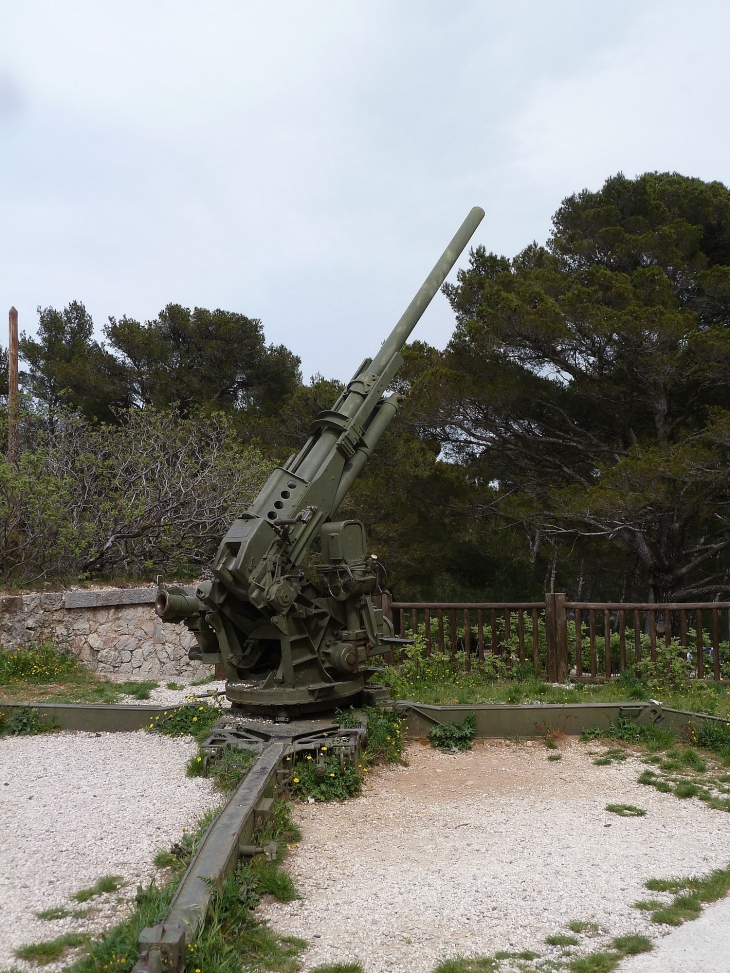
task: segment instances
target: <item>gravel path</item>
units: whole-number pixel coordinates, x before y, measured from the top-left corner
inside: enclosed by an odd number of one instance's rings
[[[25,943],[53,938],[66,931],[93,932],[119,920],[140,883],[145,884],[157,870],[151,864],[156,851],[178,840],[183,829],[191,827],[204,812],[221,801],[208,779],[185,777],[185,764],[196,748],[192,740],[139,732],[106,734],[64,733],[34,737],[0,737],[0,914],[2,918],[0,942],[0,967],[37,968],[14,960],[13,949]],[[110,874],[121,875],[127,883],[120,893],[92,899],[92,915],[87,919],[37,920],[35,913],[53,906],[81,907],[68,899],[70,894]],[[44,967],[47,972],[59,968],[58,964]]]
[[[468,753],[450,757],[416,743],[408,751],[409,766],[377,771],[362,797],[342,804],[300,806],[295,813],[305,839],[291,855],[289,868],[304,898],[289,904],[267,903],[261,911],[278,931],[310,940],[305,969],[327,962],[360,960],[368,973],[430,973],[439,960],[456,954],[479,955],[533,949],[545,957],[560,958],[561,948],[545,946],[544,937],[565,931],[570,919],[599,922],[602,932],[592,940],[582,936],[582,951],[600,949],[612,936],[636,932],[656,937],[662,932],[631,904],[649,896],[642,884],[648,878],[704,873],[730,861],[730,814],[710,810],[698,800],[680,800],[635,782],[643,767],[637,759],[602,767],[593,765],[588,746],[574,741],[562,745],[563,760],[549,763],[544,745],[484,741]],[[647,809],[646,818],[624,818],[604,812],[606,803],[630,803]]]

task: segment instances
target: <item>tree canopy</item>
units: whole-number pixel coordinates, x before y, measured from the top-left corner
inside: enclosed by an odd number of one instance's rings
[[[421,373],[414,386],[421,434],[436,436],[452,458],[470,469],[479,482],[497,487],[497,499],[490,495],[481,512],[526,527],[534,550],[546,539],[562,544],[601,539],[603,559],[622,556],[616,541],[631,555],[637,591],[648,588],[656,600],[681,599],[729,590],[730,484],[727,450],[730,409],[730,195],[725,186],[671,174],[649,173],[631,181],[620,175],[608,180],[600,192],[582,192],[565,200],[554,217],[552,234],[546,246],[531,245],[511,260],[476,249],[456,285],[445,288],[458,322],[447,351]]]

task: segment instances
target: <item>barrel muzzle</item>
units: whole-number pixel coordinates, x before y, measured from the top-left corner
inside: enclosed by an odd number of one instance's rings
[[[192,596],[179,589],[160,588],[155,601],[155,613],[165,622],[179,622],[201,611],[202,604],[196,596]]]

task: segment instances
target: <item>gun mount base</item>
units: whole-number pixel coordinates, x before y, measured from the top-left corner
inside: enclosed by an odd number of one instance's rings
[[[278,686],[266,688],[251,682],[227,681],[226,695],[235,709],[256,716],[281,720],[291,720],[310,715],[358,705],[362,702],[366,679],[365,675],[359,675],[349,680],[323,683],[315,683],[297,687]]]

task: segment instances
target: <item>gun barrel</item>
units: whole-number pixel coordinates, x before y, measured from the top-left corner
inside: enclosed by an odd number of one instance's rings
[[[481,207],[473,207],[442,255],[378,352],[367,370],[377,374],[403,346],[433,298],[441,286],[475,231],[485,214]]]

